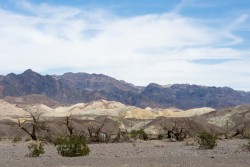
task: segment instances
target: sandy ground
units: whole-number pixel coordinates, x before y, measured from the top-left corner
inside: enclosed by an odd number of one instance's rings
[[[50,145],[45,145],[45,154],[38,158],[24,157],[28,152],[28,147],[27,149],[28,142],[23,142],[13,143],[8,140],[0,140],[0,167],[87,167],[91,166],[96,167],[105,167],[109,166],[116,167],[147,167],[151,166],[162,167],[199,167],[216,166],[220,167],[224,166],[229,167],[250,167],[250,152],[244,151],[242,149],[242,145],[247,144],[248,140],[235,139],[233,140],[227,140],[219,141],[218,146],[212,150],[200,150],[195,146],[185,146],[185,143],[181,142],[151,141],[138,141],[134,143],[124,143],[102,144],[93,144],[89,145],[91,152],[89,156],[85,157],[80,157],[68,158],[58,155],[54,146]]]

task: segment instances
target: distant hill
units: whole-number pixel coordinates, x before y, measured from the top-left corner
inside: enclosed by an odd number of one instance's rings
[[[5,76],[0,76],[0,98],[4,98],[7,96],[20,97],[34,94],[46,96],[58,102],[65,104],[70,104],[82,102],[90,102],[103,99],[108,100],[121,102],[121,103],[135,106],[143,108],[148,107],[156,108],[175,107],[182,109],[186,109],[204,107],[220,108],[234,106],[242,104],[250,104],[250,92],[237,91],[227,87],[211,87],[183,84],[178,84],[163,86],[153,83],[145,87],[139,87],[124,81],[120,81],[114,78],[105,75],[99,74],[75,73],[67,73],[63,75],[42,75],[29,69],[20,74],[16,74],[12,73]],[[39,100],[39,96],[37,96],[35,101]],[[41,96],[41,100],[46,98]]]

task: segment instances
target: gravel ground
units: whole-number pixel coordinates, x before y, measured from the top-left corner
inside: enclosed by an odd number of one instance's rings
[[[249,141],[238,139],[233,140],[227,140],[219,141],[218,146],[212,150],[200,150],[195,146],[187,146],[182,142],[151,141],[138,141],[134,143],[95,144],[89,145],[91,152],[89,156],[85,157],[80,157],[68,158],[58,155],[54,146],[50,145],[45,145],[45,154],[40,157],[36,158],[25,157],[28,152],[27,146],[29,142],[23,142],[13,143],[8,140],[4,140],[0,141],[0,167],[82,167],[86,166],[101,167],[111,166],[116,167],[141,167],[154,166],[161,167],[165,166],[170,167],[199,167],[216,166],[220,167],[224,166],[229,167],[250,167],[250,153],[241,148]]]

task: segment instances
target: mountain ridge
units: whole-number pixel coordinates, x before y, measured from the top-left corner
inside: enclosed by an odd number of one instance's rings
[[[144,87],[139,87],[129,83],[101,74],[75,73],[66,73],[62,75],[42,75],[29,69],[20,74],[11,73],[4,76],[0,76],[0,98],[3,98],[7,96],[20,97],[34,94],[43,95],[61,103],[70,104],[84,102],[89,102],[103,99],[111,101],[117,101],[124,104],[136,106],[142,108],[150,107],[153,108],[157,107],[162,108],[171,107],[175,107],[183,109],[187,109],[201,107],[223,108],[243,104],[250,104],[250,92],[238,91],[228,87],[203,86],[186,84],[160,85],[156,83],[151,83]]]

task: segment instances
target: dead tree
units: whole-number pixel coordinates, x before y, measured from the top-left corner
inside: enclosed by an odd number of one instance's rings
[[[114,134],[112,130],[104,130],[106,131],[102,133],[105,135],[105,139],[104,139],[107,144],[111,139],[112,135],[117,135],[115,134]]]
[[[116,138],[112,141],[115,142],[130,141],[129,133],[128,133],[127,129],[126,129],[122,131],[119,127],[119,130],[116,135]]]
[[[21,121],[21,118],[16,116],[17,122],[18,127],[29,135],[32,139],[33,140],[37,140],[37,132],[38,132],[42,131],[40,130],[49,131],[49,130],[46,126],[45,122],[40,120],[41,113],[38,113],[34,112],[34,113],[29,110],[25,111],[28,113],[29,113],[29,117],[24,120],[25,121]]]
[[[88,129],[89,136],[91,141],[94,142],[98,142],[98,144],[101,140],[100,139],[100,134],[102,129],[105,124],[106,118],[105,119],[100,126],[96,127],[92,126],[90,126],[86,129]]]
[[[184,122],[176,121],[178,120],[174,119],[168,124],[161,124],[161,126],[165,132],[168,139],[169,138],[173,138],[177,140],[177,141],[181,141],[185,139],[190,133],[190,127]]]
[[[63,120],[62,125],[65,125],[67,129],[67,131],[68,131],[70,136],[72,136],[74,133],[74,129],[75,129],[73,125],[73,121],[72,114],[68,115],[70,116],[65,117],[64,122]]]

